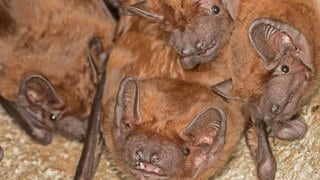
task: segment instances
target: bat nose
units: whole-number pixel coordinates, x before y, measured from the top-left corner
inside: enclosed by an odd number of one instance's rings
[[[202,41],[200,41],[196,43],[196,49],[198,50],[202,50],[206,48],[206,44]]]
[[[181,56],[182,55],[183,56],[187,56],[191,55],[194,51],[191,47],[186,47],[184,48],[180,51]]]
[[[157,152],[150,152],[146,150],[140,150],[142,149],[135,151],[136,158],[138,161],[145,162],[155,165],[161,161],[161,155]]]

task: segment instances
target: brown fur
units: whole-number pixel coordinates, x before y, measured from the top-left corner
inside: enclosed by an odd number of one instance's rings
[[[177,141],[176,135],[178,130],[187,124],[195,114],[200,112],[200,107],[204,108],[207,100],[198,99],[200,94],[209,98],[215,98],[209,101],[219,107],[227,108],[226,112],[228,119],[229,126],[227,131],[237,133],[232,139],[227,138],[225,148],[219,152],[226,155],[220,155],[222,159],[215,161],[216,165],[210,166],[207,172],[200,176],[204,178],[214,174],[221,170],[222,166],[229,157],[234,145],[239,139],[244,127],[245,122],[242,120],[237,121],[231,120],[234,113],[238,113],[239,117],[241,117],[239,104],[235,106],[231,103],[226,107],[225,102],[216,99],[215,94],[209,91],[210,86],[231,77],[227,69],[228,64],[225,60],[227,57],[217,59],[207,64],[201,64],[195,68],[190,70],[184,70],[179,63],[179,56],[175,49],[168,43],[168,35],[166,31],[162,29],[163,24],[141,17],[135,16],[120,16],[118,37],[109,59],[107,69],[107,87],[104,94],[103,105],[109,107],[102,126],[105,139],[108,146],[114,157],[118,158],[118,163],[129,173],[126,163],[121,159],[113,141],[114,135],[112,130],[113,126],[114,112],[115,94],[117,94],[120,80],[127,76],[133,76],[142,81],[141,94],[141,113],[144,120],[148,121],[153,119],[152,123],[144,123],[139,133],[149,136],[151,134],[157,134],[161,131],[161,136],[156,140],[168,139],[172,141]],[[170,3],[170,7],[163,8],[173,13],[186,13],[181,8],[181,3],[186,1],[161,1],[165,7]],[[184,84],[179,85],[178,80],[180,80],[205,86],[208,89],[203,91],[201,86]],[[182,125],[175,122],[169,126],[165,119],[183,119]],[[156,78],[165,79],[176,79],[171,83],[163,80],[159,82]],[[179,175],[178,177],[192,178],[188,175]],[[185,170],[180,170],[176,173],[186,173]],[[107,104],[112,99],[113,105]],[[166,93],[165,88],[172,89]],[[189,95],[184,95],[180,93],[192,93]],[[221,56],[228,56],[228,54],[221,54]],[[156,3],[156,7],[161,6]],[[231,108],[235,108],[232,113]],[[229,120],[234,122],[229,124]],[[166,98],[170,96],[170,100]]]
[[[125,5],[121,8],[121,12],[131,15],[140,15],[159,25],[157,30],[162,29],[163,36],[162,38],[170,43],[180,55],[180,64],[185,69],[191,69],[200,64],[215,60],[219,57],[225,46],[228,42],[236,20],[238,10],[241,4],[241,0],[228,1],[212,0],[184,1],[178,0],[172,1],[164,0],[149,0],[147,1],[127,1],[121,2]],[[212,10],[212,7],[216,7],[217,11]],[[141,9],[138,11],[135,9]]]
[[[123,76],[122,72],[125,71],[127,75],[136,76],[142,79],[146,78],[161,77],[170,77],[190,82],[199,83],[205,86],[209,87],[219,82],[223,81],[231,76],[227,69],[228,65],[226,61],[227,57],[219,58],[214,61],[204,64],[199,65],[193,69],[188,70],[184,70],[179,63],[179,56],[175,49],[170,46],[167,40],[167,34],[161,30],[161,24],[153,23],[146,19],[139,17],[135,17],[121,16],[119,27],[119,37],[117,40],[116,45],[111,53],[107,68],[109,73],[108,77],[119,79]],[[229,56],[223,53],[221,56]],[[227,48],[224,47],[222,51],[223,51]]]
[[[172,142],[182,148],[181,152],[183,151],[184,143],[178,134],[181,129],[189,124],[192,119],[200,112],[209,107],[217,107],[223,110],[227,116],[227,128],[225,144],[222,149],[213,156],[218,158],[208,162],[204,169],[196,175],[189,172],[194,172],[194,169],[188,169],[188,164],[179,164],[179,168],[175,170],[175,174],[164,179],[205,179],[221,171],[224,164],[226,163],[234,149],[235,145],[238,141],[245,126],[245,122],[240,110],[238,102],[227,103],[221,98],[215,95],[207,88],[194,84],[190,84],[182,81],[163,79],[148,79],[140,81],[140,109],[142,120],[142,124],[137,125],[135,130],[128,138],[134,135],[139,135],[143,137],[153,138],[158,142]],[[116,129],[115,124],[116,118],[114,117],[116,113],[114,108],[116,100],[113,95],[107,104],[103,103],[106,109],[104,121],[102,125],[103,134],[108,148],[112,155],[117,161],[119,166],[126,172],[132,175],[130,169],[126,163],[125,158],[120,156],[123,149],[117,149],[116,145],[120,141],[114,139]],[[182,158],[177,156],[170,160],[171,164]],[[112,85],[116,86],[116,84],[108,84]],[[145,179],[141,177],[139,179]]]
[[[297,30],[305,35],[310,46],[314,65],[316,69],[314,74],[312,83],[310,83],[308,89],[304,94],[302,105],[314,94],[318,87],[318,83],[319,73],[317,69],[320,65],[318,60],[320,55],[317,50],[320,46],[319,39],[320,38],[318,29],[319,25],[319,21],[316,16],[314,7],[317,6],[311,2],[313,1],[303,1],[297,0],[293,1],[279,0],[275,1],[253,0],[243,3],[243,8],[239,15],[241,20],[234,31],[230,46],[232,49],[233,59],[231,64],[233,75],[233,81],[235,88],[235,94],[249,101],[251,101],[260,96],[267,79],[266,76],[269,72],[264,68],[262,59],[253,48],[248,38],[248,27],[254,19],[261,17],[268,17],[288,23],[297,29]],[[256,5],[254,9],[247,5],[254,4]],[[273,4],[279,4],[276,6]]]
[[[3,67],[0,76],[1,80],[0,85],[1,94],[9,100],[15,100],[17,95],[21,79],[26,76],[35,73],[45,76],[53,85],[59,96],[65,102],[66,114],[73,115],[79,118],[83,118],[88,116],[90,111],[90,105],[92,100],[91,96],[95,87],[92,81],[92,73],[91,68],[86,57],[87,49],[89,40],[95,36],[100,36],[105,44],[105,48],[109,49],[114,36],[115,22],[105,11],[100,3],[87,0],[61,1],[46,2],[39,0],[34,0],[22,1],[17,0],[13,1],[6,1],[10,6],[9,12],[16,25],[15,34],[0,39],[0,62]],[[1,20],[1,26],[7,27],[7,23],[3,24]]]
[[[267,112],[255,112],[257,104],[263,106],[266,104],[261,97],[263,97],[272,73],[266,69],[261,58],[251,44],[248,35],[249,25],[257,18],[265,17],[277,20],[289,24],[305,36],[310,47],[312,62],[315,69],[307,86],[302,92],[296,105],[290,112],[285,112],[284,115],[294,115],[299,113],[303,105],[309,102],[310,98],[318,91],[320,74],[319,75],[320,61],[320,55],[319,51],[320,47],[320,24],[315,9],[316,6],[315,1],[291,0],[278,0],[274,1],[262,0],[252,0],[244,2],[239,15],[239,21],[233,33],[232,39],[230,43],[230,50],[232,57],[230,63],[234,88],[233,95],[241,97],[248,105],[248,109],[253,117],[263,119]],[[261,179],[272,179],[274,176],[276,165],[268,162],[271,158],[261,159],[266,157],[255,157],[256,155],[253,151],[253,155],[258,164],[258,173],[268,173],[269,175],[264,177],[260,176]],[[292,122],[296,128],[293,129],[287,128],[287,130],[297,131],[299,139],[304,135],[306,128],[303,122],[288,121],[287,126],[290,126]],[[291,136],[288,132],[284,132],[286,136]],[[256,149],[259,144],[254,144]],[[268,169],[263,169],[265,164]],[[285,121],[290,119],[281,119]],[[265,149],[270,147],[261,147]],[[255,137],[249,137],[254,139]]]
[[[5,37],[14,33],[15,31],[16,22],[15,21],[12,17],[10,12],[11,8],[11,6],[10,1],[5,0],[0,2],[0,37]]]

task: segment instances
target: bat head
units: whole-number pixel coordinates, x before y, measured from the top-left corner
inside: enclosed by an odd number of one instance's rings
[[[72,116],[65,115],[66,108],[63,101],[59,97],[51,83],[44,77],[40,75],[36,74],[31,74],[33,75],[26,76],[21,82],[17,101],[14,103],[17,111],[22,119],[17,120],[27,122],[28,122],[29,126],[24,128],[28,129],[31,128],[31,135],[34,139],[38,140],[42,143],[46,144],[50,142],[52,138],[51,132],[57,131],[61,132],[68,137],[74,139],[82,140],[85,135],[85,130],[86,128],[84,124],[82,124],[80,120]]]
[[[213,94],[208,90],[209,96],[199,93],[195,95],[186,90],[189,86],[184,87],[182,81],[178,86],[171,81],[165,81],[159,80],[150,83],[142,82],[139,84],[137,80],[132,77],[128,77],[122,80],[117,97],[115,108],[115,115],[113,127],[113,140],[118,158],[129,172],[138,179],[178,179],[184,178],[188,179],[198,177],[205,171],[219,163],[219,153],[224,147],[226,143],[227,116],[223,110],[216,106],[212,106],[212,101],[207,99]],[[204,101],[200,103],[195,103],[194,98]],[[214,169],[209,173],[215,173]],[[153,92],[157,88],[158,92]],[[159,105],[159,101],[164,103]],[[191,104],[190,99],[195,105]],[[198,97],[187,97],[192,96]]]
[[[313,63],[308,44],[304,35],[288,24],[267,18],[261,18],[254,21],[249,28],[249,37],[253,46],[262,59],[266,70],[268,70],[265,79],[266,82],[263,93],[259,101],[258,106],[260,112],[263,119],[273,121],[275,125],[275,133],[279,138],[286,139],[290,136],[300,136],[306,132],[306,126],[302,121],[298,113],[300,109],[300,99],[311,80],[312,74],[314,71]],[[290,121],[291,125],[287,126],[280,125],[278,121]],[[299,129],[297,133],[294,129]]]
[[[192,0],[188,1],[176,0],[148,0],[129,6],[124,6],[123,11],[132,14],[138,14],[152,19],[162,23],[162,26],[167,34],[170,42],[180,55],[180,60],[181,66],[185,69],[190,69],[201,63],[204,63],[212,60],[217,57],[231,35],[235,20],[240,6],[241,0]]]

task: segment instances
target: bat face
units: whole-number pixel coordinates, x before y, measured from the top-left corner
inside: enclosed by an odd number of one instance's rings
[[[267,82],[266,86],[266,90],[262,96],[262,100],[265,111],[263,112],[267,112],[265,119],[284,120],[291,119],[299,109],[299,101],[301,96],[310,80],[311,70],[303,64],[299,58],[293,52],[285,55],[278,60],[280,63],[273,71],[270,78]]]
[[[201,176],[206,170],[213,175],[216,171],[222,167],[225,158],[220,156],[228,156],[222,152],[232,149],[231,136],[227,135],[227,119],[224,101],[219,98],[215,101],[214,94],[209,90],[200,88],[196,86],[185,83],[162,80],[143,81],[139,84],[137,80],[132,77],[127,77],[121,81],[115,107],[115,117],[107,119],[113,119],[112,126],[112,134],[106,135],[107,144],[114,146],[117,158],[124,167],[130,174],[139,179],[192,179]],[[242,124],[243,120],[239,119],[237,124]],[[241,134],[242,130],[239,129],[235,131]],[[200,89],[201,93],[193,93]],[[231,114],[228,118],[233,118]],[[233,127],[237,127],[236,122]],[[108,139],[112,135],[112,140]],[[103,130],[105,133],[109,130]]]
[[[139,3],[124,8],[132,14],[138,14],[155,20],[162,24],[161,26],[166,33],[171,44],[177,51],[180,55],[180,60],[181,66],[185,69],[190,69],[201,63],[207,62],[218,56],[223,47],[226,43],[231,35],[234,23],[241,0],[230,1],[210,0],[180,1],[182,0],[166,1],[153,0],[151,1],[147,1],[143,4]]]
[[[191,14],[186,14],[184,18],[190,19],[190,21],[179,27],[174,28],[174,30],[170,32],[170,39],[173,46],[178,52],[180,55],[180,63],[184,69],[190,69],[201,63],[205,63],[212,60],[218,56],[223,47],[227,42],[231,34],[233,27],[237,10],[240,5],[240,1],[230,1],[208,0],[198,0],[194,6],[198,6],[198,12],[193,18]],[[174,26],[173,22],[171,26]]]
[[[14,117],[17,121],[29,134],[34,139],[44,144],[50,143],[52,139],[52,133],[56,131],[60,132],[68,137],[73,139],[82,140],[85,135],[86,124],[74,117],[65,115],[65,109],[64,102],[59,97],[52,85],[44,76],[33,74],[24,78],[21,83],[17,100],[12,102],[1,96],[1,103],[10,115]]]
[[[26,2],[14,1],[9,0],[0,2],[0,49],[2,56],[0,60],[1,81],[0,85],[1,93],[1,103],[8,104],[9,114],[16,118],[29,135],[43,144],[48,144],[52,139],[52,133],[59,132],[73,139],[81,140],[85,137],[86,121],[89,115],[92,101],[91,95],[95,86],[92,82],[92,75],[89,64],[86,57],[87,44],[90,39],[100,34],[108,49],[112,41],[116,25],[114,20],[103,7],[100,1],[65,1],[53,2],[50,4],[35,0],[30,0]],[[51,33],[52,28],[61,33],[58,37],[55,33]],[[55,18],[50,18],[52,13],[55,14],[58,10],[59,12]],[[67,26],[60,24],[66,20],[69,22]],[[27,28],[29,32],[23,31],[17,31],[17,29],[24,29]],[[73,29],[82,29],[75,33]],[[43,37],[41,34],[47,34]]]
[[[264,89],[264,90],[258,103],[258,113],[260,117],[267,121],[271,121],[274,125],[273,130],[276,136],[281,139],[293,139],[302,137],[306,132],[307,127],[299,116],[300,100],[303,94],[311,80],[312,73],[314,69],[307,41],[304,36],[288,24],[277,21],[267,18],[261,18],[254,21],[251,25],[249,31],[249,37],[254,47],[263,60],[265,68],[270,71],[265,78],[266,83]],[[289,123],[283,123],[287,121]]]
[[[299,139],[303,137],[307,131],[307,127],[303,120],[299,114],[301,106],[300,100],[303,93],[307,86],[310,81],[311,72],[298,58],[294,57],[294,53],[289,55],[285,55],[281,58],[280,63],[274,70],[271,76],[271,79],[267,82],[265,90],[260,100],[260,104],[258,105],[263,113],[263,118],[268,121],[271,121],[273,125],[272,130],[276,137],[280,139],[290,140]]]

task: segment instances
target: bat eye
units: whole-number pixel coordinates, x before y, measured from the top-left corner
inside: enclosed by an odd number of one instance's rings
[[[57,118],[56,114],[52,114],[54,113],[50,114],[50,119],[51,121],[55,121]]]
[[[213,5],[211,8],[212,14],[218,14],[220,12],[220,8],[216,5]]]
[[[290,70],[290,68],[286,65],[282,65],[281,68],[281,72],[284,72],[282,73],[287,74]]]
[[[190,152],[190,149],[186,147],[183,149],[183,152],[186,157],[189,156]]]

